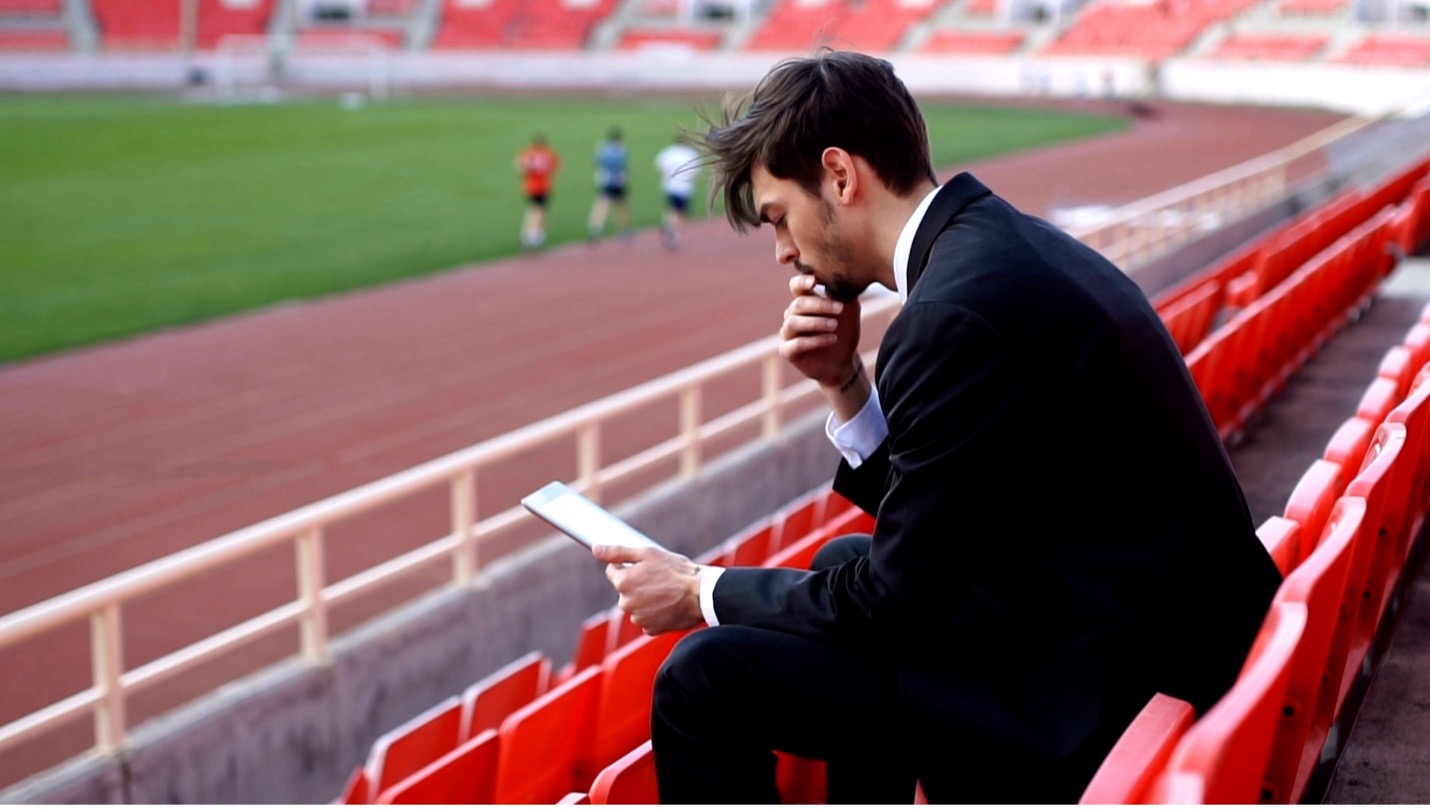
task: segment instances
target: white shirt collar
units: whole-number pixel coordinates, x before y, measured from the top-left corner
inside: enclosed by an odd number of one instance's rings
[[[908,292],[908,276],[910,255],[914,238],[931,203],[941,186],[936,186],[920,202],[903,228],[896,243],[893,266],[897,292],[901,303],[907,302]]]

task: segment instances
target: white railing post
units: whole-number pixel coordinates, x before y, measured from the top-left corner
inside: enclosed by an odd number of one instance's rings
[[[124,743],[126,727],[125,696],[121,680],[123,669],[121,615],[119,603],[109,603],[91,612],[92,665],[95,691],[101,696],[94,708],[96,745],[101,752],[109,753],[119,750]]]
[[[689,385],[682,389],[680,399],[680,412],[681,434],[685,444],[681,452],[681,476],[687,479],[693,478],[698,474],[700,463],[700,438],[699,434],[701,405],[700,398],[700,389],[698,385]]]
[[[600,479],[599,474],[601,469],[600,462],[601,455],[600,422],[593,420],[580,428],[578,435],[578,475],[586,497],[596,503],[601,503]]]
[[[297,568],[300,600],[306,608],[300,622],[302,655],[306,661],[315,662],[322,660],[326,653],[327,625],[327,613],[324,594],[323,532],[321,528],[312,528],[302,534],[297,541]]]
[[[772,353],[764,358],[762,365],[763,372],[762,381],[762,396],[764,403],[763,427],[762,434],[764,439],[772,440],[778,437],[781,426],[780,397],[781,365],[782,361],[778,353]]]
[[[453,575],[456,586],[464,586],[474,581],[476,568],[476,550],[474,538],[474,527],[476,520],[475,470],[469,469],[451,479],[450,484],[452,535],[457,544],[453,556]]]

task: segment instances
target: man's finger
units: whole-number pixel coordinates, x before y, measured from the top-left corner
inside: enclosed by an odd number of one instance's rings
[[[614,545],[597,545],[592,548],[593,556],[598,560],[610,564],[633,563],[640,561],[644,558],[649,549],[643,549]]]

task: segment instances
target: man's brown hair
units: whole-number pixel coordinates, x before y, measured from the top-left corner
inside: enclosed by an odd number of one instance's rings
[[[786,60],[776,65],[749,94],[725,103],[720,119],[698,138],[713,168],[712,200],[723,193],[727,218],[740,231],[760,225],[751,187],[751,167],[761,163],[774,177],[793,180],[812,195],[818,195],[822,152],[829,147],[838,147],[867,160],[882,182],[893,192],[906,195],[925,180],[938,183],[931,164],[927,132],[921,111],[889,62],[855,52],[825,50],[811,57]]]

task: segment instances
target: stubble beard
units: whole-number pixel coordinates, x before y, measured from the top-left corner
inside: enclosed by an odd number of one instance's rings
[[[822,199],[820,208],[822,223],[822,254],[825,258],[825,265],[831,268],[829,276],[822,281],[828,297],[835,301],[848,302],[856,300],[867,287],[867,283],[861,285],[851,280],[846,269],[853,266],[853,253],[836,223],[834,208],[828,200]]]

